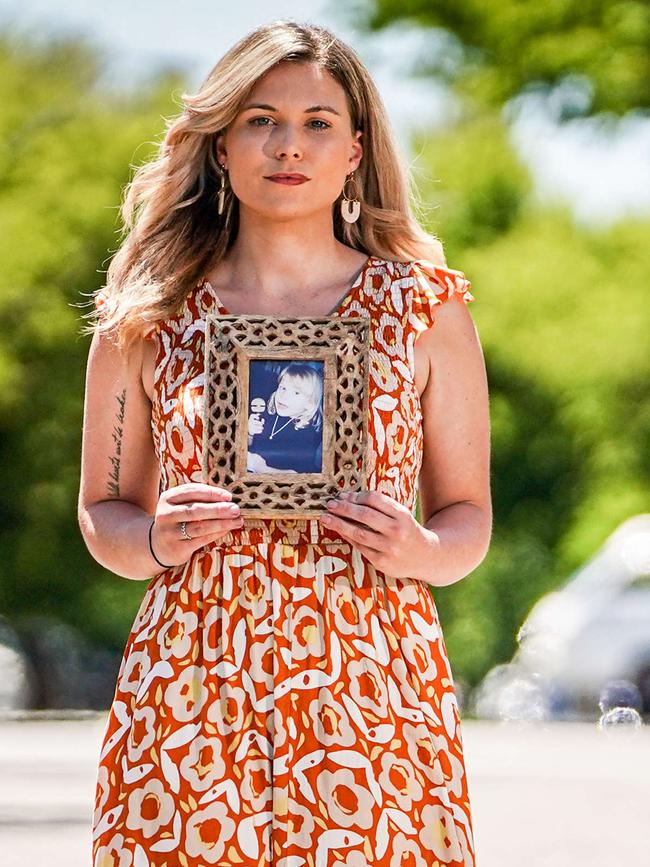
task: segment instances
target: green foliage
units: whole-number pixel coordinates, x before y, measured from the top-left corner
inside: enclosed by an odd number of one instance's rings
[[[490,106],[497,109],[509,99],[525,90],[548,91],[568,78],[581,82],[590,95],[586,105],[566,106],[567,115],[587,109],[593,113],[608,112],[620,115],[631,109],[650,109],[650,93],[647,85],[650,69],[650,6],[646,0],[592,0],[583,3],[572,0],[548,0],[544,4],[531,0],[502,0],[483,4],[474,0],[424,0],[351,0],[347,14],[358,26],[373,32],[398,23],[409,23],[427,30],[436,38],[417,64],[418,74],[435,77],[452,85],[460,96],[478,106]]]
[[[436,202],[435,211],[429,214],[429,226],[441,235],[450,254],[467,247],[491,244],[517,223],[531,191],[531,178],[510,147],[506,128],[500,120],[492,115],[475,113],[471,120],[465,120],[461,130],[455,128],[439,132],[433,139],[430,134],[420,133],[414,137],[413,148],[424,168],[417,171],[418,188],[424,202]]]
[[[496,8],[465,3],[426,5],[407,0],[397,11],[423,23],[449,26],[476,53],[459,80],[472,91],[474,106],[456,126],[414,142],[423,171],[417,178],[430,227],[444,239],[448,264],[466,272],[477,300],[470,308],[483,342],[490,381],[493,459],[494,536],[488,558],[470,575],[450,587],[433,588],[454,670],[472,685],[494,664],[511,657],[518,628],[535,599],[561,582],[629,515],[650,509],[650,379],[647,235],[648,220],[626,220],[603,232],[578,229],[564,207],[542,207],[534,202],[531,178],[513,150],[504,121],[486,99],[504,99],[537,75],[550,79],[566,66],[568,53],[583,57],[583,73],[594,67],[587,48],[604,61],[596,79],[597,103],[645,105],[627,63],[644,21],[645,3],[610,4],[608,15],[620,16],[617,48],[602,55],[601,21],[607,4],[555,4],[541,12],[531,3],[504,2]],[[34,611],[55,614],[83,630],[87,637],[121,651],[143,593],[143,584],[118,579],[94,563],[85,548],[76,522],[84,377],[88,340],[78,335],[82,312],[75,305],[102,283],[101,273],[118,243],[118,204],[132,164],[147,157],[151,141],[177,107],[168,96],[184,83],[172,76],[158,78],[133,96],[119,96],[100,89],[96,49],[72,42],[37,48],[0,40],[0,257],[0,459],[6,471],[0,501],[0,612],[17,617]],[[379,2],[375,24],[395,20],[391,4]],[[514,58],[503,54],[516,43]]]
[[[127,180],[136,154],[146,159],[145,143],[155,129],[163,130],[162,115],[177,110],[168,97],[177,79],[162,79],[132,98],[107,93],[95,86],[100,74],[95,48],[68,41],[37,46],[7,38],[0,40],[0,131],[0,257],[3,263],[0,282],[0,457],[5,472],[0,507],[0,611],[16,616],[33,611],[55,614],[82,629],[89,636],[121,648],[144,588],[139,582],[121,582],[101,606],[91,604],[94,587],[101,596],[107,573],[89,557],[76,522],[85,367],[89,340],[78,335],[83,310],[75,306],[103,282],[101,272],[116,245],[120,189]]]
[[[433,5],[411,0],[398,6],[389,0],[365,6],[370,30],[408,21],[433,28],[425,61],[414,65],[419,74],[445,79],[460,97],[460,122],[436,134],[419,133],[415,142],[423,199],[430,204],[428,225],[445,240],[448,263],[462,269],[472,281],[477,301],[472,310],[482,338],[490,380],[495,528],[490,554],[472,575],[455,585],[434,590],[454,668],[472,684],[494,664],[511,657],[518,628],[534,601],[547,590],[560,584],[629,515],[650,510],[649,433],[650,356],[647,351],[650,311],[646,298],[650,267],[646,254],[648,219],[627,219],[604,231],[578,229],[564,206],[541,207],[534,201],[531,179],[511,146],[500,104],[530,89],[547,90],[567,76],[587,76],[594,99],[580,110],[621,112],[648,108],[646,85],[650,12],[646,3],[553,4],[542,7],[507,0],[496,7],[465,2]],[[638,45],[645,45],[643,61],[638,63]]]
[[[469,576],[452,586],[433,589],[454,669],[471,684],[514,653],[518,628],[538,597],[563,582],[627,516],[650,509],[650,355],[647,351],[650,315],[647,299],[650,265],[646,254],[648,219],[627,219],[604,231],[579,229],[563,206],[542,207],[534,201],[531,178],[513,150],[500,105],[530,88],[550,88],[567,75],[587,76],[594,94],[589,111],[647,109],[649,10],[646,3],[553,4],[543,7],[512,0],[493,5],[379,1],[366,7],[370,30],[408,21],[445,30],[446,39],[433,29],[426,61],[415,65],[418,73],[445,79],[460,97],[460,122],[436,134],[420,133],[414,141],[420,191],[429,208],[428,225],[445,240],[448,264],[462,269],[471,280],[477,300],[472,309],[485,352],[490,382],[494,532],[489,557]],[[644,44],[644,61],[638,62],[638,46]]]
[[[494,664],[512,656],[519,626],[540,594],[560,584],[626,517],[650,509],[650,463],[647,446],[650,430],[650,355],[647,351],[650,316],[646,287],[650,281],[650,263],[645,255],[648,220],[627,219],[606,230],[577,228],[565,208],[537,205],[530,194],[531,181],[518,161],[499,122],[473,114],[442,133],[418,138],[415,148],[432,179],[422,183],[424,201],[441,203],[429,225],[444,238],[448,264],[466,272],[477,300],[470,308],[482,339],[490,385],[494,535],[485,563],[458,584],[433,590],[455,670],[472,684]],[[517,202],[506,221],[501,218],[508,204],[491,220],[489,205],[475,221],[485,190],[498,188],[501,178],[509,179],[510,202]]]

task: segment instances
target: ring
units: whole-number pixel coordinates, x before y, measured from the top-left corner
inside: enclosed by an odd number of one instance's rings
[[[187,534],[186,527],[186,522],[184,521],[180,523],[180,527],[182,536],[182,538],[188,540],[192,540],[192,538],[194,538]]]

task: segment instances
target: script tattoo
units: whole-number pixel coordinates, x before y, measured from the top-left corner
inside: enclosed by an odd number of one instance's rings
[[[123,432],[124,413],[126,394],[126,388],[121,393],[116,396],[119,406],[117,417],[117,422],[114,428],[112,436],[115,443],[115,454],[110,458],[111,468],[109,475],[108,489],[111,496],[119,497],[119,479]]]

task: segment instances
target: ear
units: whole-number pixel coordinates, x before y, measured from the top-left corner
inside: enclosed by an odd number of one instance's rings
[[[357,130],[352,145],[352,156],[350,159],[350,163],[349,172],[353,171],[357,169],[361,161],[363,154],[363,147],[361,143],[361,138],[363,134],[362,130]]]
[[[225,142],[226,137],[225,132],[221,132],[216,136],[215,143],[215,153],[218,160],[221,165],[226,165],[227,159],[226,140]]]

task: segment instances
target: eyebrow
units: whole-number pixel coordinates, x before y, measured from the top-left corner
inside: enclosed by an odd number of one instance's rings
[[[329,112],[341,117],[339,112],[331,106],[323,105],[316,105],[305,109],[305,113],[324,112]],[[258,103],[253,104],[246,104],[241,110],[243,111],[251,109],[262,109],[270,111],[277,112],[278,109],[268,104]]]

